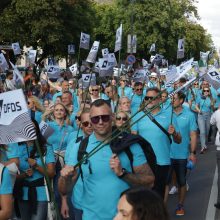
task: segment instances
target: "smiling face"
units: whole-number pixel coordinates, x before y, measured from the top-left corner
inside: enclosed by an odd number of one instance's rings
[[[115,118],[115,123],[116,127],[121,127],[125,122],[126,124],[126,122],[128,119],[127,115],[123,112],[119,112],[119,114],[118,112]]]
[[[56,104],[54,108],[54,112],[53,112],[55,120],[56,119],[65,119],[65,118],[67,114],[66,110],[63,106],[62,104]]]

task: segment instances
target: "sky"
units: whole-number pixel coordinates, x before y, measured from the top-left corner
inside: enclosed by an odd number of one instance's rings
[[[216,47],[219,48],[220,48],[220,5],[220,0],[198,0],[198,3],[195,5],[197,6],[199,15],[201,19],[199,22],[212,36],[213,41]]]

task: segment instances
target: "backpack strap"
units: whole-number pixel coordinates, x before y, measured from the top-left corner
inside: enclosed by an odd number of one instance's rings
[[[82,160],[84,156],[85,157],[88,153],[86,151],[88,144],[89,140],[89,136],[81,140],[79,147],[78,152],[77,158],[78,162]],[[79,169],[82,180],[83,180],[83,174],[81,165],[79,165]],[[89,164],[89,170],[91,174],[92,172],[90,165]]]
[[[3,174],[5,167],[1,162],[0,165],[0,187],[2,182],[3,176]]]
[[[130,149],[130,147],[126,148],[124,151],[127,155],[127,156],[130,162],[131,170],[132,168],[132,173],[134,173],[133,164],[133,155]]]

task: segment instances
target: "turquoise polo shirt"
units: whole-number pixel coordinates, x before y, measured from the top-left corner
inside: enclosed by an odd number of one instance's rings
[[[115,173],[111,170],[109,162],[112,155],[112,152],[109,145],[107,143],[105,146],[88,159],[87,163],[82,163],[83,181],[83,220],[95,219],[96,220],[112,220],[115,215],[117,211],[117,205],[119,197],[122,192],[130,187],[127,182],[117,177]],[[138,144],[135,144],[130,147],[134,159],[133,164],[135,166],[139,166],[147,162],[143,152],[141,148]],[[76,144],[72,151],[66,151],[66,154],[72,155],[69,158],[67,163],[73,165],[77,163],[77,159],[79,144]],[[119,156],[121,162],[121,166],[126,169],[130,172],[132,172],[130,162],[126,154],[127,153],[122,152]],[[95,148],[96,146],[100,144],[100,141],[96,139],[95,133],[90,136],[86,152],[89,152]],[[89,166],[93,172],[90,174]]]
[[[183,106],[183,110],[178,114],[174,113],[176,116],[177,121],[180,131],[181,136],[182,138],[182,142],[179,144],[174,143],[176,142],[172,142],[171,146],[170,157],[173,159],[187,159],[189,155],[190,139],[190,133],[194,131],[197,131],[197,125],[195,116],[189,109],[189,108]]]
[[[134,113],[136,113],[139,109],[144,99],[145,95],[143,94],[139,96],[139,95],[134,94],[131,99],[131,111]]]
[[[124,96],[129,97],[127,98],[131,99],[133,92],[132,88],[127,86],[125,87],[124,88]],[[122,88],[120,87],[118,87],[118,94],[121,98],[122,96]]]
[[[12,194],[13,189],[12,187],[11,178],[8,170],[6,166],[2,172],[1,182],[0,187],[0,195]]]
[[[1,160],[2,162],[6,162],[11,159],[14,158],[18,158],[19,156],[19,154],[18,143],[10,143],[9,145],[8,143],[6,150],[1,152],[2,156],[1,154]]]
[[[72,204],[73,204],[75,208],[80,209],[82,210],[83,204],[83,184],[82,179],[80,174],[76,182],[73,189],[71,198]],[[71,162],[73,162],[71,158],[71,156],[73,152],[75,149],[76,142],[77,132],[70,133],[71,139],[68,143],[65,155],[65,164],[68,165],[73,166],[76,165]],[[82,131],[80,130],[81,131],[78,137],[83,135]]]
[[[146,116],[144,112],[140,112],[131,120],[134,122],[139,119],[140,119],[139,121],[132,126],[131,130],[136,132],[144,138],[151,144],[156,156],[158,166],[159,165],[170,165],[170,142],[167,136],[155,123],[150,120],[148,116]],[[156,120],[164,129],[168,131],[169,126],[171,123],[171,116],[172,115],[173,119],[172,117],[172,123],[175,128],[176,132],[179,132],[179,128],[176,120],[176,116],[172,114],[170,109],[165,110],[161,109],[157,114],[153,115]],[[143,116],[141,120],[140,118]]]
[[[73,127],[68,125],[65,122],[63,126],[58,125],[56,121],[50,121],[48,122],[47,122],[50,127],[54,129],[54,131],[53,133],[47,140],[50,145],[52,145],[54,151],[62,151],[66,149],[68,137],[70,133],[74,131]]]
[[[31,146],[27,148],[25,144],[21,144],[23,145],[19,145],[19,149],[20,171],[23,172],[30,168],[30,167],[27,161],[28,157],[28,154],[27,149],[29,152],[30,153],[33,148],[32,146]],[[46,192],[45,186],[39,186],[41,187],[36,187],[37,195],[37,201],[48,201],[47,197]],[[55,161],[54,154],[51,146],[47,146],[46,154],[45,157],[45,161],[46,165],[50,163],[54,163]],[[41,178],[44,177],[39,171],[35,170],[34,169],[33,175],[24,179],[30,182]],[[23,200],[28,200],[28,189],[27,187],[23,187]],[[37,157],[36,160],[38,165],[42,167],[42,163],[40,157]]]
[[[211,105],[211,101],[209,97],[204,98],[204,99],[200,96],[199,95],[196,101],[196,104],[198,104],[200,109],[202,112],[207,112],[205,113],[209,112],[212,112]]]

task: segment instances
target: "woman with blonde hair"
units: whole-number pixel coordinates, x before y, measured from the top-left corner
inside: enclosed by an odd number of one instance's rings
[[[131,131],[130,121],[129,119],[130,117],[128,113],[124,111],[119,111],[116,113],[115,120],[115,125],[119,130],[123,130],[126,131],[130,133]]]

